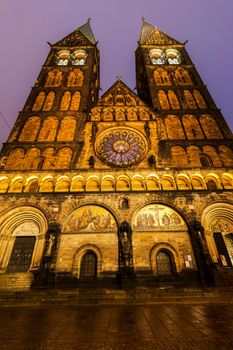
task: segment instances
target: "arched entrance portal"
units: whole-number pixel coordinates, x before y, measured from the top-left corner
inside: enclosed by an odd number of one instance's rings
[[[81,263],[80,275],[80,279],[92,279],[96,277],[97,275],[97,259],[96,254],[92,251],[88,251],[83,257]]]
[[[202,225],[205,231],[205,235],[207,243],[211,258],[214,263],[218,263],[222,267],[228,267],[228,268],[233,266],[233,205],[226,203],[215,203],[205,208],[202,215]]]
[[[40,209],[30,206],[19,206],[21,207],[16,207],[2,214],[0,221],[0,271],[3,273],[8,272],[12,273],[33,271],[39,269],[41,262],[45,241],[45,233],[47,232],[48,226],[46,218]]]

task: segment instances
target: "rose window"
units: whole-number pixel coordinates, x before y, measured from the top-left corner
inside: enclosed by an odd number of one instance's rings
[[[144,136],[140,134],[136,131],[131,129],[123,128],[119,127],[119,128],[110,130],[101,134],[97,141],[96,146],[96,152],[100,159],[109,164],[120,166],[128,166],[133,165],[140,162],[146,155],[147,151],[147,144]]]

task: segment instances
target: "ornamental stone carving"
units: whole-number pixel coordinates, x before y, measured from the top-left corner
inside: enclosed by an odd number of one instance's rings
[[[125,167],[131,166],[139,163],[146,156],[148,148],[146,139],[142,134],[134,129],[123,127],[119,127],[117,128],[113,128],[102,133],[98,138],[95,145],[95,150],[99,158],[104,162],[114,166]]]

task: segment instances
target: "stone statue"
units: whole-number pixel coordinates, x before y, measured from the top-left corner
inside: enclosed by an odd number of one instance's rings
[[[152,156],[149,156],[148,161],[148,163],[151,168],[154,167],[155,167],[156,163],[156,159],[154,155],[150,155]]]
[[[119,234],[121,253],[122,261],[124,265],[124,268],[128,270],[131,266],[132,247],[131,238],[131,229],[129,225],[125,220],[121,225]]]
[[[127,232],[123,232],[123,234],[121,238],[122,253],[125,267],[128,268],[130,267],[131,249],[131,243],[128,238]]]
[[[55,237],[54,235],[50,235],[49,240],[48,238],[47,246],[45,250],[45,254],[43,254],[47,257],[51,257],[52,253],[52,251],[55,241]]]

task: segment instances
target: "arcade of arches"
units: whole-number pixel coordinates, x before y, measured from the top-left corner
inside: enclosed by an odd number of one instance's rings
[[[68,273],[78,280],[108,277],[115,278],[119,271],[121,263],[119,259],[124,253],[121,249],[121,237],[119,233],[119,222],[120,212],[93,203],[89,203],[78,207],[68,212],[61,224],[61,231],[59,235],[56,258],[53,263],[56,273]],[[132,230],[131,237],[128,236],[131,245],[133,260],[133,269],[137,275],[149,273],[152,278],[173,276],[175,278],[183,274],[197,271],[197,263],[189,224],[184,218],[183,214],[164,203],[152,203],[143,206],[132,212],[130,225]],[[17,272],[36,271],[40,269],[43,255],[51,253],[53,238],[48,237],[48,219],[43,211],[37,207],[27,206],[20,206],[2,212],[0,223],[0,272]],[[201,220],[204,236],[198,238],[204,250],[207,249],[212,263],[218,263],[227,268],[233,266],[233,205],[225,203],[216,203],[208,206],[202,211]]]

